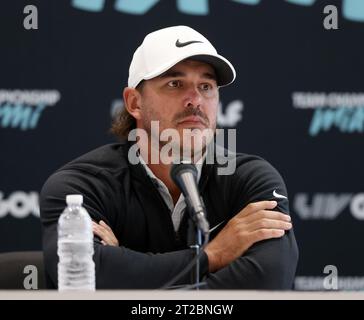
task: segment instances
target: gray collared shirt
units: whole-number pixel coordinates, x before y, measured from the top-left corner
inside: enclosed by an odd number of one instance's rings
[[[174,230],[177,231],[179,227],[184,214],[186,208],[186,204],[185,199],[182,192],[175,206],[172,197],[168,189],[164,183],[158,178],[154,174],[145,162],[143,158],[139,154],[140,161],[146,171],[147,174],[153,182],[165,202],[171,213],[172,223],[173,221]],[[199,183],[202,169],[203,161],[200,163],[196,164],[197,174],[197,183]]]

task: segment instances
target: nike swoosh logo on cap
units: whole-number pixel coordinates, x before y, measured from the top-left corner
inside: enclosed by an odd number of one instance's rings
[[[273,192],[273,196],[277,198],[287,199],[287,197],[283,195],[277,193],[275,189]]]
[[[178,47],[182,47],[195,43],[202,43],[202,41],[198,41],[196,40],[184,42],[180,42],[178,38],[175,44],[177,48]]]

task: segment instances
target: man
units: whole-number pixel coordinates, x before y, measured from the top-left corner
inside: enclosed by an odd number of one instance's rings
[[[193,249],[189,248],[187,239],[188,215],[184,198],[170,176],[171,162],[164,162],[175,151],[187,152],[196,163],[199,189],[207,210],[207,218],[211,227],[210,241],[203,250],[200,260],[200,280],[206,283],[206,288],[275,289],[290,289],[293,283],[298,257],[298,251],[292,228],[285,185],[278,172],[262,158],[238,153],[232,160],[236,169],[230,174],[220,174],[218,160],[211,164],[206,160],[208,146],[215,144],[208,136],[199,147],[191,143],[191,136],[183,136],[185,130],[192,130],[198,135],[206,130],[215,131],[220,87],[230,84],[235,78],[235,70],[229,61],[220,55],[206,38],[191,28],[182,25],[159,30],[146,36],[140,47],[135,51],[129,70],[128,87],[124,89],[125,109],[115,121],[112,130],[121,139],[121,143],[104,146],[84,155],[61,168],[48,179],[41,192],[41,217],[43,228],[43,245],[48,282],[51,287],[57,287],[57,221],[64,208],[66,194],[83,194],[85,206],[94,221],[96,278],[96,288],[160,288],[187,266],[194,255]],[[178,139],[172,145],[172,149],[162,155],[168,140],[160,138],[167,129],[173,129]],[[177,285],[191,283],[191,274],[187,273],[177,281]],[[131,141],[134,128],[147,134],[139,136],[138,142]],[[158,123],[157,132],[153,128],[154,120]]]

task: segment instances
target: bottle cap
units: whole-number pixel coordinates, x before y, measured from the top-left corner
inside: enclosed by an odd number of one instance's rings
[[[78,194],[73,194],[75,195],[67,195],[66,197],[66,201],[67,205],[82,205],[83,201],[83,196]]]

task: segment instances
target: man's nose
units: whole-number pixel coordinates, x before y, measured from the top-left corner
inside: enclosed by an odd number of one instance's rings
[[[199,88],[194,87],[190,87],[187,91],[184,105],[186,107],[191,107],[196,108],[201,106],[202,102],[202,98],[201,94],[198,89]]]

